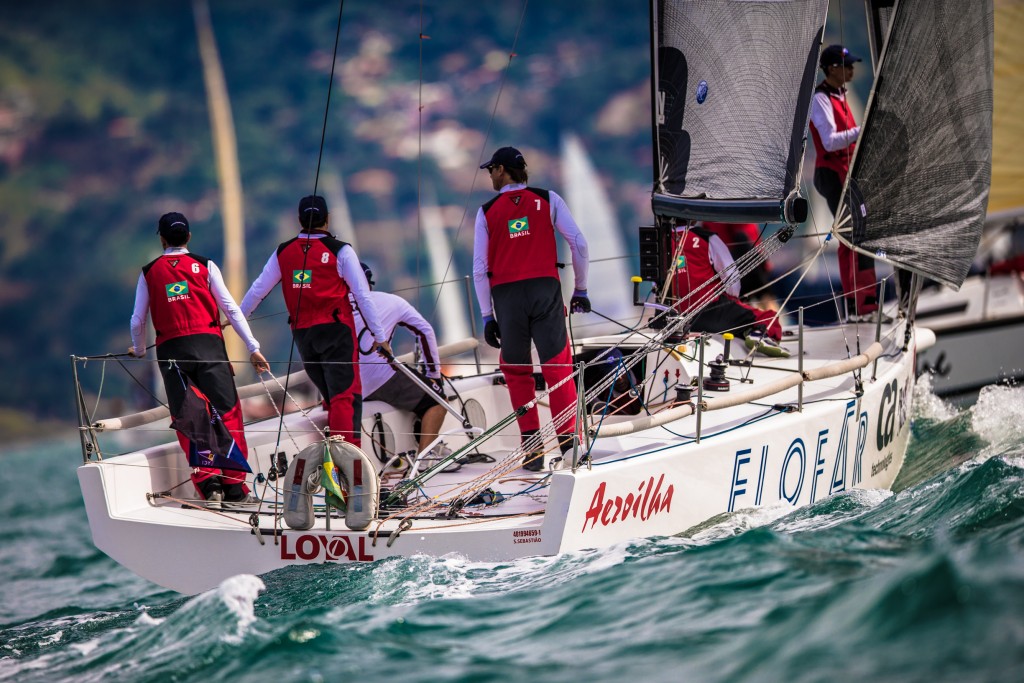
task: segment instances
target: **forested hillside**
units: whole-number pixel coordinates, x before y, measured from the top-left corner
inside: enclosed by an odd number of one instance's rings
[[[336,62],[332,61],[339,3],[325,0],[210,0],[210,14],[232,107],[242,179],[248,283],[280,240],[294,234],[296,200],[317,188],[335,207],[347,196],[359,254],[375,266],[379,286],[394,291],[429,282],[417,209],[427,198],[441,207],[460,274],[469,273],[474,209],[491,194],[479,164],[498,146],[513,144],[526,153],[533,183],[560,189],[559,143],[567,132],[580,135],[601,175],[631,245],[634,226],[648,222],[651,163],[648,3],[613,0],[519,2],[345,2]],[[0,434],[12,435],[25,417],[72,419],[70,356],[121,352],[129,345],[128,325],[139,268],[160,253],[155,221],[164,211],[181,210],[193,222],[192,250],[222,262],[223,216],[192,3],[185,0],[0,2],[0,368]],[[289,339],[277,296],[265,302],[253,327],[271,359],[287,359]],[[104,393],[122,392],[131,381],[114,365],[105,377]],[[324,118],[332,64],[336,68],[329,109]],[[317,176],[322,133],[325,150]],[[420,302],[429,317],[432,299]]]
[[[44,416],[70,418],[72,405],[69,356],[124,351],[138,268],[159,253],[155,221],[166,210],[181,210],[193,221],[193,250],[220,260],[223,253],[220,203],[201,65],[191,2],[3,2],[0,17],[0,312],[5,325],[0,345],[4,392],[0,406]],[[457,257],[468,266],[473,210],[491,191],[476,165],[496,146],[512,143],[525,149],[537,182],[557,185],[559,137],[569,131],[582,134],[605,172],[640,189],[648,183],[649,130],[646,5],[627,13],[619,2],[533,2],[516,34],[522,8],[518,3],[424,3],[392,3],[346,2],[319,182],[327,197],[346,189],[361,256],[376,263],[382,287],[412,286],[423,266],[417,231],[417,197],[428,184],[442,206],[453,237],[461,222]],[[214,2],[210,9],[233,112],[242,177],[249,277],[255,276],[279,239],[293,232],[296,199],[313,191],[338,17],[336,2]],[[275,317],[258,328],[271,357],[287,357],[283,318]],[[126,386],[116,366],[108,373],[106,392]],[[266,312],[280,310],[279,302],[267,300]],[[624,221],[634,208],[622,206]]]

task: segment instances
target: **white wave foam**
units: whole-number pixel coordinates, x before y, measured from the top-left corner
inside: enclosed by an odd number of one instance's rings
[[[934,394],[932,383],[932,376],[925,372],[916,382],[912,398],[912,417],[942,421],[948,420],[956,416],[958,410]]]
[[[977,401],[971,409],[971,429],[989,444],[979,455],[978,459],[983,461],[995,455],[1014,455],[1024,453],[1024,387],[1001,385],[993,385],[982,388]]]
[[[146,610],[142,610],[135,623],[144,626],[156,626],[164,622],[165,618],[156,618],[151,616]]]
[[[225,579],[216,589],[216,593],[221,600],[238,619],[238,628],[237,637],[241,637],[248,626],[256,621],[255,610],[255,602],[259,595],[266,587],[263,581],[254,575],[242,574]]]
[[[489,594],[502,594],[511,589],[534,583],[541,577],[547,583],[569,582],[585,574],[604,571],[625,562],[631,556],[630,543],[622,543],[593,551],[581,551],[549,557],[530,557],[502,562],[470,561],[463,556],[454,554],[441,557],[418,555],[399,562],[380,563],[374,569],[374,591],[370,598],[370,602],[395,604],[408,605],[436,599],[467,599]]]
[[[689,539],[698,545],[710,545],[721,540],[735,536],[751,529],[767,526],[782,517],[793,512],[793,506],[783,502],[756,508],[748,508],[739,510],[725,516],[725,518],[704,528],[689,536]]]
[[[83,643],[75,643],[71,644],[70,648],[84,657],[89,655],[101,645],[101,641],[97,638]]]
[[[875,508],[893,495],[892,491],[881,489],[853,489],[837,494],[831,498],[844,497],[854,502],[854,508],[845,507],[826,514],[825,513],[798,515],[791,520],[783,519],[775,529],[789,533],[824,529],[837,526],[851,519],[859,516],[868,510]]]
[[[45,637],[38,643],[39,647],[44,647],[55,644],[61,641],[63,637],[63,631],[57,631]]]

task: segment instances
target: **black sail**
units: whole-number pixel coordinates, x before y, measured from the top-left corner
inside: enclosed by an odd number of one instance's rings
[[[655,0],[652,6],[652,58],[654,65],[655,144],[654,211],[659,216],[740,221],[794,221],[785,202],[795,200],[804,149],[804,138],[828,0]]]
[[[858,250],[958,289],[974,258],[985,219],[991,174],[993,95],[993,9],[991,0],[899,0],[895,6],[863,127],[836,224],[840,238]]]

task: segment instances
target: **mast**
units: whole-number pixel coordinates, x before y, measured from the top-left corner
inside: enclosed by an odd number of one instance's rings
[[[223,272],[226,286],[237,302],[244,294],[246,285],[245,266],[244,222],[241,180],[237,152],[237,145],[229,97],[212,27],[207,0],[193,0],[193,11],[207,96],[223,216],[224,251]],[[249,358],[244,345],[236,334],[224,336],[229,359],[236,360]]]

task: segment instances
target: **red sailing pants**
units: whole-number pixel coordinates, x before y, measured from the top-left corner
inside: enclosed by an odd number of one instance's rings
[[[556,278],[533,278],[495,286],[492,290],[495,316],[501,336],[500,368],[505,378],[513,407],[517,409],[536,398],[530,345],[536,346],[543,376],[548,386],[553,387],[573,373],[571,350],[565,324],[565,307],[561,297],[559,282]],[[567,410],[567,417],[555,423],[556,434],[573,434],[576,426],[575,410],[577,395],[575,383],[571,378],[549,393],[549,401],[552,415],[556,416]],[[521,433],[539,429],[540,425],[538,412],[535,406],[516,419]]]
[[[874,312],[878,308],[875,288],[877,280],[874,265],[874,260],[867,256],[854,251],[841,242],[837,251],[839,266],[841,285],[847,301],[853,303],[850,313],[861,315]],[[843,179],[835,170],[820,166],[815,169],[814,186],[825,199],[832,213],[836,215],[843,188]]]
[[[354,330],[345,323],[334,322],[294,330],[295,342],[308,376],[321,393],[327,405],[330,435],[340,435],[357,447],[361,446],[361,425],[362,407],[361,382],[358,370],[358,351]]]
[[[248,453],[241,408],[234,382],[234,372],[228,360],[223,340],[218,334],[197,334],[173,338],[156,346],[160,370],[163,377],[171,414],[176,415],[180,410],[185,394],[185,388],[178,372],[185,374],[207,398],[220,414],[223,422],[235,440],[237,445],[247,459]],[[245,494],[250,490],[244,483],[246,472],[211,468],[195,468],[191,476],[193,483],[198,484],[213,476],[220,476],[224,484],[241,483]],[[178,440],[187,458],[190,443],[186,436],[177,431]]]

